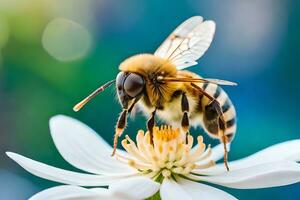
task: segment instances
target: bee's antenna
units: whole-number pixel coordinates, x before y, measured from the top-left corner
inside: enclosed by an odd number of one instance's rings
[[[101,86],[89,95],[84,99],[74,106],[73,109],[75,112],[79,111],[83,106],[98,94],[114,83],[115,83],[115,80],[110,80],[112,81],[109,81],[103,85]]]

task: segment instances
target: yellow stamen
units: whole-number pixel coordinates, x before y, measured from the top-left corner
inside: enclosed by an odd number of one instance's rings
[[[173,174],[175,175],[180,174],[184,176],[190,175],[193,170],[204,169],[213,166],[214,162],[209,159],[211,153],[211,149],[209,146],[206,150],[206,146],[203,142],[203,136],[197,136],[197,147],[193,148],[194,138],[190,135],[188,136],[187,143],[180,133],[180,129],[168,126],[153,127],[153,144],[151,143],[149,132],[144,133],[143,131],[139,131],[136,137],[136,143],[128,136],[122,141],[122,145],[126,151],[131,155],[127,157],[118,155],[117,157],[121,162],[126,163],[133,168],[137,170],[144,175],[153,178],[157,178],[158,176],[169,177]]]

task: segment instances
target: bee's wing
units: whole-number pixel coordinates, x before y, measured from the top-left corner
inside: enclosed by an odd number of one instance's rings
[[[203,18],[199,16],[195,16],[190,18],[177,27],[172,33],[161,45],[156,51],[154,55],[167,59],[173,62],[177,67],[177,69],[183,69],[190,66],[196,65],[197,63],[196,61],[203,55],[210,45],[212,41],[215,31],[215,23],[212,21],[203,21]]]
[[[218,84],[216,85],[221,85],[236,86],[237,84],[237,83],[225,80],[218,79],[206,78],[202,80],[204,80],[204,82],[207,81],[209,83]]]
[[[220,85],[225,85],[236,86],[237,84],[237,83],[225,80],[218,79],[206,78],[194,78],[176,77],[167,77],[159,76],[157,80],[165,82],[189,82],[194,83],[198,82],[203,83],[210,83]]]

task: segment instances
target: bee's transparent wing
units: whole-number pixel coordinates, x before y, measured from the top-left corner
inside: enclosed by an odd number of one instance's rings
[[[196,61],[203,55],[210,45],[212,41],[215,31],[215,23],[212,21],[203,21],[203,18],[199,16],[195,16],[190,18],[184,22],[174,30],[172,34],[168,37],[156,51],[154,55],[167,59],[173,62],[177,67],[177,69],[183,69],[190,66],[196,65],[197,63]]]
[[[206,83],[210,83],[220,85],[225,85],[236,86],[237,84],[237,83],[225,80],[218,79],[206,78],[194,78],[176,77],[166,77],[160,76],[156,79],[159,81],[168,82],[191,82],[191,83],[195,82]]]
[[[237,83],[230,81],[218,79],[206,78],[204,79],[202,79],[210,83],[217,84],[217,85],[221,85],[236,86],[237,84]]]

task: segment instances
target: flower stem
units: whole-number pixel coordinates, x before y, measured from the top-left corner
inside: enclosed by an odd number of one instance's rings
[[[161,200],[159,191],[157,192],[152,196],[147,199],[148,200]]]
[[[148,198],[147,200],[161,200],[160,193],[158,190],[154,195]],[[161,173],[155,180],[157,182],[161,184],[163,180],[164,177],[163,177]]]

